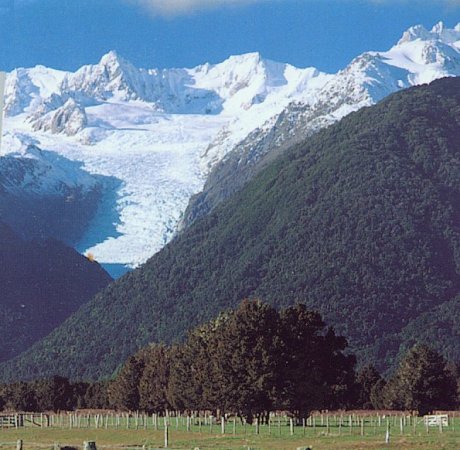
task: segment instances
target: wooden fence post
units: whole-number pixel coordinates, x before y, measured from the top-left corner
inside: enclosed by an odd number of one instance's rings
[[[294,434],[293,420],[294,419],[290,418],[290,435],[293,436]]]
[[[165,424],[164,439],[164,447],[167,448],[168,448],[169,444],[169,433],[168,424],[166,420]]]
[[[17,440],[16,449],[17,450],[23,450],[23,441],[21,440]]]

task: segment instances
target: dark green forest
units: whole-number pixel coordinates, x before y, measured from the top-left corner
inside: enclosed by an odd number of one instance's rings
[[[65,320],[85,302],[90,300],[96,293],[108,285],[111,280],[110,276],[97,264],[89,261],[74,250],[56,241],[24,241],[6,225],[0,222],[0,346],[0,361],[4,361],[17,355],[48,334]]]
[[[175,342],[183,339],[189,329],[238,304],[242,298],[259,298],[279,309],[300,302],[319,312],[338,334],[346,336],[360,364],[374,363],[379,372],[390,371],[396,367],[401,356],[418,341],[428,342],[452,361],[460,361],[460,290],[460,79],[450,78],[394,94],[375,106],[362,109],[293,148],[263,171],[240,192],[216,209],[210,216],[198,221],[140,268],[113,283],[50,335],[23,354],[0,367],[3,380],[18,378],[29,379],[57,374],[77,379],[94,379],[110,376],[129,356],[150,342]]]
[[[402,360],[394,376],[389,379],[383,378],[373,366],[365,366],[359,372],[355,371],[356,357],[348,352],[346,338],[336,335],[332,327],[327,327],[318,313],[309,310],[302,304],[293,305],[279,311],[257,300],[245,300],[236,309],[223,312],[216,318],[191,330],[183,343],[171,345],[151,344],[129,357],[115,377],[111,380],[93,383],[71,382],[65,377],[55,376],[45,379],[0,385],[0,409],[19,411],[53,411],[81,408],[113,409],[125,411],[140,411],[165,415],[170,411],[212,411],[216,416],[230,414],[252,424],[255,417],[259,423],[267,422],[271,411],[288,411],[299,423],[314,411],[344,409],[396,409],[417,412],[422,415],[437,409],[450,410],[459,405],[460,367],[449,363],[437,352],[425,345],[418,344],[410,349]]]

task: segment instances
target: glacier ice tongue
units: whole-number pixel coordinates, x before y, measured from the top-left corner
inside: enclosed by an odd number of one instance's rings
[[[186,69],[139,69],[113,51],[105,54],[97,64],[84,66],[74,73],[58,71],[40,66],[29,69],[16,69],[7,76],[4,150],[19,158],[32,158],[31,145],[82,164],[83,170],[94,176],[111,177],[120,182],[108,187],[97,212],[77,247],[82,252],[91,251],[101,263],[135,266],[143,262],[172,239],[191,196],[200,192],[210,171],[244,143],[244,148],[257,147],[257,142],[272,133],[277,144],[297,133],[308,134],[330,124],[360,107],[373,104],[396,90],[442,77],[460,75],[460,24],[451,30],[441,23],[428,30],[422,26],[410,27],[394,47],[385,52],[365,52],[336,74],[325,74],[314,68],[299,68],[265,59],[258,53],[232,56],[218,64],[208,64]],[[54,175],[76,181],[70,167]],[[44,171],[42,177],[53,177]],[[274,127],[280,127],[279,132],[273,132]],[[90,181],[76,180],[84,184]]]

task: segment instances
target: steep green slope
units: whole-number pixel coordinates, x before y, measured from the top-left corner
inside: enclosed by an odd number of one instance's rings
[[[1,378],[28,377],[53,373],[82,378],[108,375],[130,354],[149,341],[180,339],[188,329],[247,297],[259,297],[272,304],[283,307],[296,301],[301,301],[318,310],[340,333],[349,337],[352,349],[366,362],[375,362],[380,369],[392,368],[399,353],[418,338],[425,338],[453,358],[460,360],[460,343],[457,329],[459,309],[450,310],[449,304],[456,306],[460,282],[460,79],[446,79],[395,94],[374,107],[361,110],[296,147],[264,170],[239,193],[177,238],[139,269],[123,277],[85,305],[62,326],[32,349],[1,367]],[[442,334],[442,340],[431,339],[433,334]],[[442,320],[447,314],[452,320]]]
[[[99,291],[107,286],[111,279],[107,273],[96,263],[92,263],[72,249],[56,241],[33,242],[24,241],[7,226],[0,222],[0,362],[17,355],[48,334],[81,306],[85,302],[89,300]]]

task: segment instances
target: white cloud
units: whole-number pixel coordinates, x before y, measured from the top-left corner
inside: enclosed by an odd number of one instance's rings
[[[268,3],[283,2],[287,3],[290,0],[122,0],[125,4],[138,6],[148,10],[154,15],[169,16],[173,16],[191,13],[198,11],[215,8],[243,6],[258,3]],[[331,2],[331,7],[334,2],[340,1],[352,3],[357,2],[361,3],[388,4],[433,4],[455,8],[460,7],[460,0],[291,0],[292,3],[313,2]],[[19,6],[26,6],[30,4],[40,2],[45,5],[47,1],[59,2],[59,0],[0,0],[0,6],[5,2],[14,3]],[[91,3],[95,0],[78,0],[78,3]],[[113,0],[98,0],[101,2],[110,2]],[[71,2],[76,0],[67,0]]]
[[[277,0],[125,0],[125,2],[141,6],[146,8],[154,14],[169,16],[177,15],[187,13],[191,13],[199,10],[222,7],[241,6],[266,1],[279,1]]]

